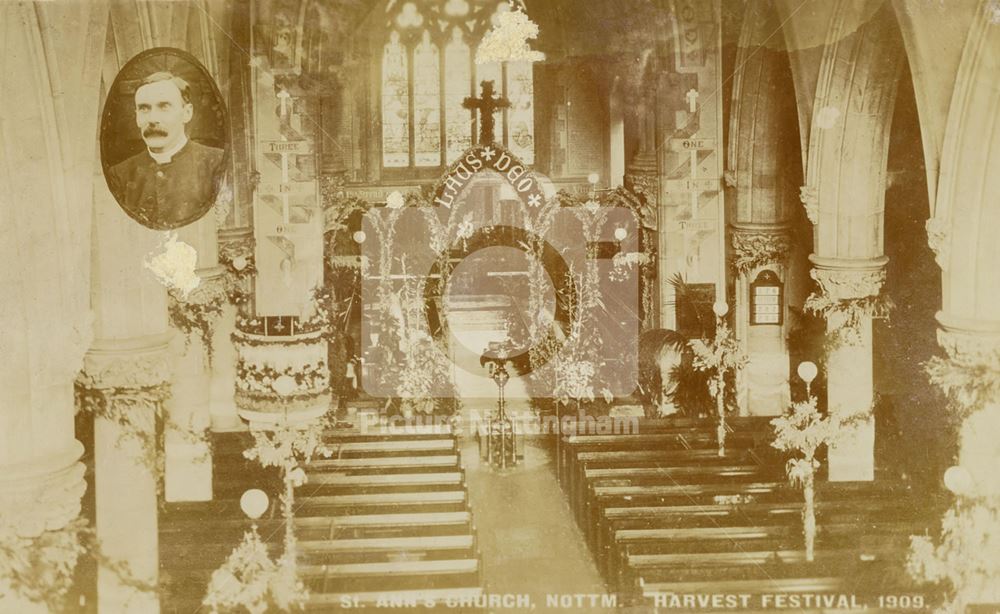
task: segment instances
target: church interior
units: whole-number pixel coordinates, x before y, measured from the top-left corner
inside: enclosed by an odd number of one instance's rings
[[[1000,224],[1000,2],[983,0],[12,0],[0,3],[0,262],[0,612],[172,613],[384,610],[475,612],[908,611],[995,612],[1000,593],[1000,240],[988,237]],[[194,102],[187,137],[226,150],[219,187],[200,219],[167,229],[141,223],[115,198],[107,169],[112,109],[131,109],[137,83],[121,85],[134,58],[166,48],[209,75]]]

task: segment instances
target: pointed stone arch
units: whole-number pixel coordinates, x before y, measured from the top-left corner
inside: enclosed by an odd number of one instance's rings
[[[785,341],[786,325],[751,327],[750,300],[751,280],[764,269],[772,270],[786,285],[791,277],[788,266],[793,242],[789,224],[797,207],[796,188],[801,182],[801,171],[794,168],[799,162],[797,130],[789,130],[789,120],[795,118],[794,99],[788,96],[792,78],[777,13],[771,1],[747,3],[739,38],[734,70],[726,177],[733,206],[728,228],[735,282],[735,330],[751,360],[738,385],[741,411],[757,415],[779,415],[789,403],[789,361]]]
[[[889,131],[903,56],[902,40],[891,9],[886,2],[864,22],[858,23],[852,18],[857,4],[842,0],[837,5],[821,63],[812,115],[804,194],[807,210],[815,225],[815,252],[818,257],[878,260],[882,256],[884,195]]]
[[[1000,270],[995,265],[1000,259],[1000,243],[996,239],[996,230],[1000,225],[1000,175],[996,171],[1000,158],[1000,121],[996,111],[1000,106],[1000,89],[995,78],[1000,72],[1000,34],[995,23],[991,23],[985,2],[980,7],[966,41],[947,120],[935,212],[928,225],[930,243],[944,272],[942,309],[947,319],[990,321],[1000,331],[1000,320],[997,316],[997,303],[1000,298]]]

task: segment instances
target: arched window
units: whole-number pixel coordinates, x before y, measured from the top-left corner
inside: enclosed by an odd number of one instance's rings
[[[384,43],[381,69],[382,167],[399,169],[441,167],[450,163],[476,140],[479,120],[462,104],[466,97],[480,95],[479,82],[492,79],[496,91],[509,99],[512,105],[495,116],[495,137],[530,165],[534,160],[533,66],[527,62],[475,65],[474,58],[477,45],[501,13],[510,10],[507,0],[390,0],[387,6],[387,36]]]

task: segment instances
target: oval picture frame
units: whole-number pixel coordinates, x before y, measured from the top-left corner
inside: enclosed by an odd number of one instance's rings
[[[132,58],[119,70],[106,97],[100,123],[100,151],[102,168],[109,190],[127,215],[145,227],[156,230],[171,230],[190,224],[204,217],[213,207],[226,178],[231,153],[229,119],[224,99],[213,77],[197,58],[184,50],[168,47],[158,47],[143,51]],[[135,97],[136,91],[147,77],[159,72],[167,72],[187,83],[191,108],[190,120],[179,124],[178,114],[158,115],[149,112],[147,118],[161,118],[166,125],[158,125],[156,119],[150,119],[148,136],[156,138],[157,129],[166,130],[163,134],[175,135],[180,124],[188,141],[177,151],[158,152],[161,159],[155,161],[138,122]],[[179,88],[180,82],[166,80]]]

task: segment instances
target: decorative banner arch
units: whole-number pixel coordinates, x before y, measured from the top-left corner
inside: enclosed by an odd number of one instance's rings
[[[494,171],[512,187],[522,202],[530,209],[539,209],[546,201],[541,182],[538,176],[512,152],[503,146],[496,143],[474,145],[456,159],[432,189],[432,204],[451,208],[455,199],[472,180],[474,176],[483,171]]]

